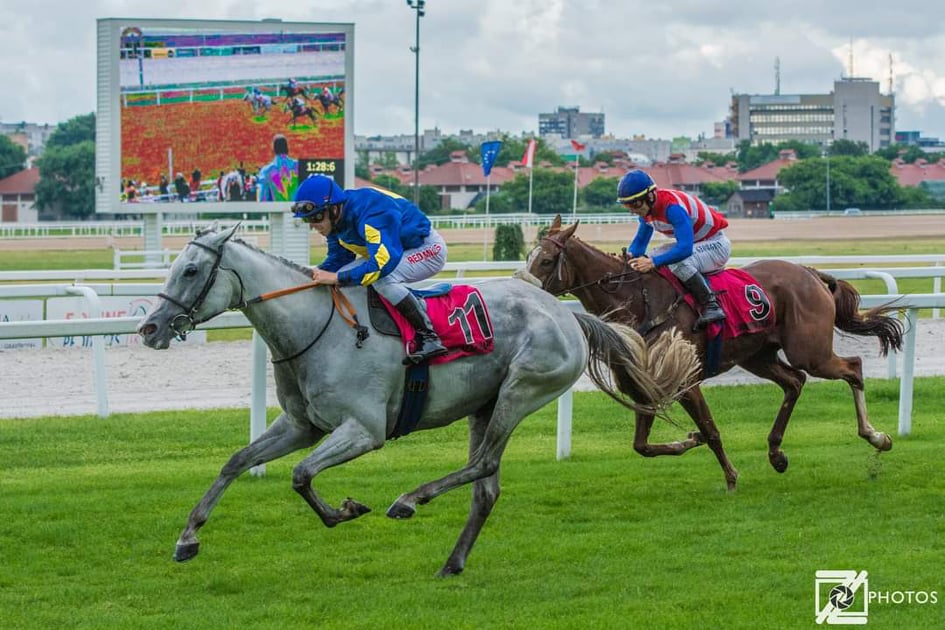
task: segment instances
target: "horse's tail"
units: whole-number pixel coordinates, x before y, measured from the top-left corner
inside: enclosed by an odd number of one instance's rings
[[[888,303],[860,312],[860,294],[851,284],[815,269],[809,268],[827,287],[834,297],[836,312],[834,325],[842,331],[861,336],[874,336],[878,338],[881,346],[881,355],[886,356],[890,349],[898,351],[902,348],[904,329],[901,321],[886,314],[900,310],[905,306]]]
[[[587,373],[596,386],[621,405],[642,413],[662,415],[663,411],[696,382],[700,369],[695,347],[675,331],[663,333],[651,346],[631,327],[614,322],[607,322],[592,314],[574,313],[588,342],[590,353]]]

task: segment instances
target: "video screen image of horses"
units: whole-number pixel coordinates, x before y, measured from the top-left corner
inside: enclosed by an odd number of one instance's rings
[[[229,195],[215,195],[221,175],[238,172],[242,180],[248,180],[274,159],[274,137],[284,136],[290,157],[301,165],[307,160],[343,160],[345,156],[345,33],[214,33],[202,31],[165,32],[160,29],[141,29],[123,38],[120,62],[121,180],[135,185],[135,202],[174,201],[230,201]],[[166,188],[181,174],[189,185],[186,194]],[[251,185],[238,200],[256,201]]]

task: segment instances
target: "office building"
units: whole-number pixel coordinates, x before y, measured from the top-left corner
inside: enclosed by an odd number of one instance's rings
[[[556,134],[563,138],[571,138],[588,137],[597,138],[603,136],[605,132],[605,115],[601,113],[581,113],[578,107],[559,107],[555,113],[539,113],[539,135],[543,137],[552,134]]]
[[[894,143],[895,130],[894,126],[895,102],[893,94],[881,94],[878,82],[864,78],[849,77],[835,81],[833,91],[828,94],[779,94],[759,95],[737,94],[732,97],[730,119],[731,134],[737,141],[748,140],[753,144],[776,143],[792,140],[826,145],[837,138],[866,143],[871,152]]]

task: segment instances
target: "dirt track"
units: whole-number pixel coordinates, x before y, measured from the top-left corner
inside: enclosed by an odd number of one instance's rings
[[[732,219],[726,232],[733,243],[753,241],[833,240],[851,240],[925,237],[930,238],[945,237],[945,214],[937,215],[832,217],[786,220]],[[74,237],[70,238],[25,239],[7,239],[0,241],[0,247],[7,249],[57,250],[62,249],[96,249],[109,247],[113,244],[122,249],[142,249],[143,243],[141,238]],[[582,225],[577,234],[589,242],[630,242],[635,232],[635,223],[612,225]],[[449,229],[441,231],[448,243],[483,243],[483,229]],[[170,237],[164,239],[163,245],[173,250],[182,248],[188,237]],[[537,232],[536,228],[525,228],[526,242],[532,242]],[[258,240],[260,246],[268,247],[268,235],[261,235]],[[312,244],[322,243],[321,237],[313,232]],[[494,233],[491,229],[487,237],[491,240]]]
[[[229,407],[248,407],[250,401],[252,348],[250,342],[230,342],[188,347],[182,345],[161,353],[144,348],[115,347],[106,352],[109,403],[112,412]],[[0,390],[5,405],[0,406],[0,418],[21,418],[55,414],[68,415],[95,414],[96,404],[90,349],[0,350],[0,361],[5,374]],[[728,232],[734,241],[852,239],[926,237],[945,237],[945,215],[898,217],[845,217],[789,221],[733,220]],[[920,320],[916,353],[916,375],[945,374],[945,321]],[[886,372],[886,361],[879,358],[875,339],[838,336],[834,342],[837,354],[863,356],[865,376],[882,377]],[[0,241],[0,246],[42,249],[106,247],[105,239],[77,238],[34,241]],[[632,238],[633,224],[613,226],[583,226],[579,234],[589,241],[625,242]],[[482,242],[482,230],[446,230],[448,242]],[[711,380],[712,385],[760,382],[738,369]],[[268,404],[276,404],[271,369],[268,379]],[[185,239],[167,239],[166,247],[181,247]],[[582,390],[590,387],[584,378],[578,384]],[[122,242],[119,247],[133,249],[133,244]]]

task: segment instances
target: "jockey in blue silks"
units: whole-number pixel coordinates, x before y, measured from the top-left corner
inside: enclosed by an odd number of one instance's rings
[[[444,268],[447,256],[446,243],[423,212],[408,199],[371,188],[342,190],[330,177],[318,174],[309,177],[299,186],[292,209],[295,217],[301,219],[327,238],[328,257],[312,271],[313,281],[323,284],[354,285],[371,285],[402,314],[417,333],[415,348],[408,355],[409,360],[419,363],[447,352],[431,323],[423,302],[411,292],[405,284],[430,278]]]

